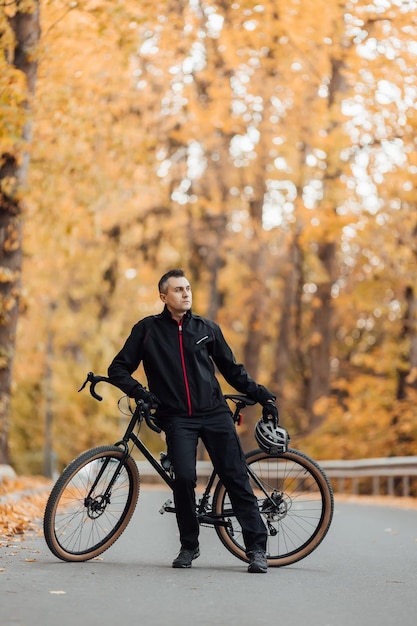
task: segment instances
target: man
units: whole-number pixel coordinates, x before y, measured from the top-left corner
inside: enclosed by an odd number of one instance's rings
[[[230,497],[234,511],[242,528],[249,563],[248,572],[264,574],[267,570],[266,549],[267,533],[246,473],[244,457],[231,414],[215,375],[214,364],[231,386],[263,405],[264,415],[278,422],[278,413],[273,394],[250,378],[243,365],[237,364],[218,324],[191,312],[192,294],[190,285],[182,270],[176,269],[164,274],[157,285],[164,308],[161,314],[145,317],[134,326],[126,342],[109,367],[108,374],[111,382],[137,401],[142,400],[156,407],[155,416],[165,432],[168,454],[174,469],[174,498],[181,548],[172,565],[176,568],[188,568],[199,555],[199,525],[195,513],[196,451],[199,438],[203,441],[215,468]],[[147,380],[148,392],[132,375],[142,361]]]

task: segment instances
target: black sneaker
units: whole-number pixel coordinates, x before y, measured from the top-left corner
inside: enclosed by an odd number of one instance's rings
[[[261,550],[257,550],[248,553],[249,560],[248,573],[267,573],[268,566],[265,552]]]
[[[174,560],[172,564],[172,568],[190,568],[192,564],[192,561],[200,556],[200,551],[198,547],[193,550],[190,550],[182,548],[177,556]]]

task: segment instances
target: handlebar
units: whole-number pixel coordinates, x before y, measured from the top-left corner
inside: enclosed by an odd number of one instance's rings
[[[142,416],[145,420],[148,427],[156,433],[160,433],[161,429],[156,425],[151,415],[151,409],[153,408],[142,400],[138,400],[134,413],[137,417]],[[87,375],[86,379],[78,391],[79,392],[83,390],[89,382],[90,384],[90,393],[96,400],[101,401],[103,399],[95,390],[96,385],[101,382],[105,382],[109,384],[113,384],[108,377],[97,375],[90,371]]]
[[[152,406],[146,403],[142,400],[139,400],[136,405],[134,415],[139,418],[144,418],[147,425],[150,429],[157,433],[161,433],[161,429],[156,424],[151,414]],[[96,375],[92,372],[88,372],[86,379],[78,391],[82,391],[89,382],[90,384],[90,394],[97,400],[101,402],[103,398],[95,390],[96,385],[101,382],[105,382],[114,386],[110,379],[104,376]],[[240,424],[240,419],[239,410],[243,409],[244,407],[256,404],[256,401],[252,400],[246,396],[238,394],[228,394],[224,396],[226,400],[230,400],[235,403],[236,407],[234,418]]]
[[[139,400],[136,408],[135,413],[138,412],[143,416],[148,427],[152,430],[157,433],[161,433],[161,429],[156,424],[150,412],[152,407],[148,404],[143,401],[144,400]]]
[[[86,379],[78,391],[81,392],[86,386],[89,381],[90,383],[90,394],[97,400],[101,402],[103,398],[95,392],[96,385],[100,382],[106,382],[112,384],[108,377],[94,375],[94,372],[88,372]]]

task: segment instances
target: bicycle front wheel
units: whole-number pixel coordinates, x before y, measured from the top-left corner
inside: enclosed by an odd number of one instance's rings
[[[54,555],[65,561],[84,561],[94,558],[109,548],[123,532],[131,518],[137,503],[140,483],[138,470],[135,461],[129,456],[124,458],[124,451],[115,446],[102,446],[85,452],[69,464],[58,479],[48,499],[44,516],[44,537],[49,548]]]
[[[267,557],[269,566],[285,566],[305,558],[322,542],[329,528],[333,517],[334,503],[331,485],[320,466],[306,455],[296,450],[290,449],[286,452],[275,456],[271,456],[260,450],[249,452],[246,458],[251,485],[257,498],[260,513],[268,532]],[[241,560],[247,561],[241,527],[233,512],[229,496],[223,485],[218,482],[213,499],[213,509],[216,515],[228,524],[216,526],[217,534],[226,548]]]

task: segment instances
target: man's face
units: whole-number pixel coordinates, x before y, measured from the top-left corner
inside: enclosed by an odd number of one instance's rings
[[[191,287],[188,281],[185,277],[170,277],[168,280],[166,292],[159,295],[163,303],[164,302],[174,318],[180,319],[191,307],[192,303],[192,296]]]

